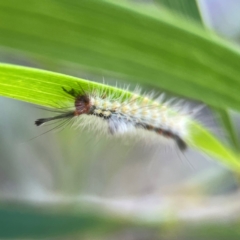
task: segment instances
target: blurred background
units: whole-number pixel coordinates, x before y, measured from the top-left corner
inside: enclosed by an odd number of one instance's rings
[[[0,198],[4,200],[9,199],[15,199],[40,202],[50,201],[56,199],[60,201],[74,201],[84,199],[104,205],[112,206],[120,211],[142,211],[148,215],[157,208],[160,213],[168,211],[169,206],[174,207],[183,221],[187,223],[193,221],[204,221],[210,218],[224,218],[224,221],[231,221],[233,216],[231,207],[237,203],[234,196],[238,196],[238,177],[224,166],[202,154],[192,149],[183,154],[174,149],[163,146],[150,146],[144,141],[125,138],[109,138],[105,136],[96,136],[95,131],[77,130],[66,128],[60,131],[54,131],[47,132],[49,128],[42,127],[38,128],[33,124],[36,119],[52,115],[50,113],[30,104],[1,97],[0,102]],[[240,2],[236,0],[200,0],[198,2],[203,22],[205,27],[215,31],[222,37],[239,44],[240,34]],[[50,70],[100,82],[104,81],[111,85],[119,84],[123,86],[127,82],[120,82],[116,79],[97,75],[72,65],[62,63],[56,66],[50,66],[47,62],[41,61],[1,47],[0,52],[0,61],[4,62]],[[158,239],[158,234],[154,231],[147,230],[142,232],[126,229],[113,231],[110,235],[105,233],[101,236],[86,236],[86,239],[147,239]],[[203,109],[201,121],[215,132],[223,131],[216,119],[208,109]],[[184,226],[177,237],[170,234],[160,239],[192,239],[185,236]],[[135,4],[148,5],[157,3],[154,1],[146,1],[134,0]],[[150,90],[147,85],[142,90]],[[223,133],[219,135],[226,141]],[[187,212],[179,213],[183,208]],[[79,238],[75,234],[72,239]],[[223,206],[226,206],[225,216]],[[130,85],[131,90],[136,86]],[[209,120],[204,122],[204,118]],[[240,208],[240,203],[236,209]]]

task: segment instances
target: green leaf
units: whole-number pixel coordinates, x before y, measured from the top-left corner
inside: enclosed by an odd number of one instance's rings
[[[85,90],[94,89],[100,89],[104,85],[73,77],[61,74],[40,70],[12,65],[4,64],[0,64],[0,95],[32,103],[37,104],[42,106],[53,107],[59,106],[59,103],[65,100],[69,100],[68,96],[63,92],[62,87],[79,89],[79,85],[81,85],[81,89]],[[114,94],[122,95],[122,90],[118,89],[108,86],[106,91],[108,91],[110,95],[114,90]]]
[[[81,79],[46,71],[22,67],[12,65],[0,64],[0,95],[1,95],[45,106],[53,107],[57,103],[63,102],[65,97],[67,97],[62,90],[62,87],[86,90],[93,89],[104,89],[104,92],[118,97],[123,96],[126,98],[131,98],[132,93],[126,91],[121,89],[112,87],[105,85],[92,82]],[[210,155],[217,158],[235,171],[240,171],[240,162],[237,155],[225,146],[205,128],[196,122],[192,122],[190,129],[190,139],[184,139],[188,144],[193,146]]]
[[[239,140],[237,135],[237,131],[234,127],[230,114],[226,108],[226,110],[222,109],[215,109],[220,119],[222,124],[228,131],[229,136],[228,137],[231,142],[231,145],[234,146],[235,150],[235,151],[239,151],[240,147],[240,145]]]
[[[183,16],[188,20],[193,20],[203,24],[200,11],[197,0],[154,0],[162,6],[164,6],[170,10],[174,11],[179,14]],[[221,118],[223,125],[228,132],[229,134],[229,139],[232,145],[235,149],[237,151],[239,151],[240,147],[239,141],[236,135],[236,130],[234,130],[234,126],[232,125],[231,118],[228,113],[227,109],[215,109],[218,113]]]
[[[156,2],[157,3],[168,8],[173,11],[184,16],[186,18],[190,20],[193,20],[197,22],[202,23],[201,15],[199,9],[198,5],[197,0],[155,0]]]
[[[52,1],[44,0],[38,3],[30,0],[21,1],[21,5],[17,0],[0,1],[0,45],[15,49],[34,56],[44,57],[55,62],[68,62],[75,63],[103,74],[128,80],[140,84],[146,84],[155,89],[160,89],[204,102],[210,106],[224,109],[229,107],[240,111],[240,87],[239,80],[240,70],[239,65],[240,59],[239,50],[231,45],[197,27],[174,16],[163,14],[159,17],[159,11],[149,11],[145,9],[130,6],[121,2],[103,1],[85,1],[67,0]]]

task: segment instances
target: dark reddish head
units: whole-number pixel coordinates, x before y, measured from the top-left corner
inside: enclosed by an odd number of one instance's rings
[[[60,114],[56,116],[48,118],[44,118],[36,120],[35,123],[38,127],[39,126],[49,121],[62,119],[71,118],[75,116],[78,116],[82,114],[89,114],[89,113],[91,109],[91,104],[89,96],[86,94],[79,94],[79,92],[73,89],[68,90],[63,87],[62,90],[74,98],[75,107],[75,111],[71,110],[72,111],[66,111],[66,112],[59,110],[60,111],[56,111],[60,113]]]
[[[91,104],[90,100],[88,95],[84,94],[85,95],[80,95],[76,97],[75,102],[75,106],[76,108],[74,116],[75,114],[75,116],[83,114],[88,114],[90,112]]]

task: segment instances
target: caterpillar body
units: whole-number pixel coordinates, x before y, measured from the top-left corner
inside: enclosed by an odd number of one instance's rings
[[[65,109],[56,111],[60,114],[49,118],[41,118],[35,121],[36,126],[40,126],[47,122],[62,119],[66,119],[81,118],[83,116],[91,116],[100,119],[106,123],[108,129],[107,132],[112,135],[130,133],[140,129],[147,131],[153,132],[162,137],[174,140],[180,150],[183,151],[187,149],[187,144],[184,139],[188,136],[188,127],[191,120],[191,114],[189,114],[181,107],[167,104],[162,102],[162,98],[160,97],[156,99],[151,99],[151,96],[142,96],[136,93],[129,98],[121,97],[117,97],[104,91],[98,90],[93,90],[86,92],[82,90],[80,91],[73,89],[67,90],[66,88],[62,88],[64,92],[71,96],[72,102],[70,107]]]

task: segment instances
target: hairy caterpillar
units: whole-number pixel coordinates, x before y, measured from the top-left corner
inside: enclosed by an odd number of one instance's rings
[[[39,126],[49,121],[63,119],[83,119],[88,122],[87,118],[83,118],[82,116],[88,116],[97,118],[107,123],[108,133],[112,135],[130,133],[138,129],[153,132],[162,137],[174,140],[180,150],[183,151],[187,149],[187,144],[184,139],[187,137],[189,123],[191,119],[191,114],[185,112],[185,110],[173,105],[169,107],[169,104],[162,102],[162,97],[151,99],[151,96],[141,96],[138,94],[133,94],[131,98],[127,98],[123,95],[119,97],[114,97],[114,94],[111,94],[103,90],[93,90],[87,91],[73,89],[67,90],[66,88],[62,88],[64,92],[71,96],[72,102],[72,106],[58,110],[58,115],[48,118],[42,118],[35,121],[35,125]]]

